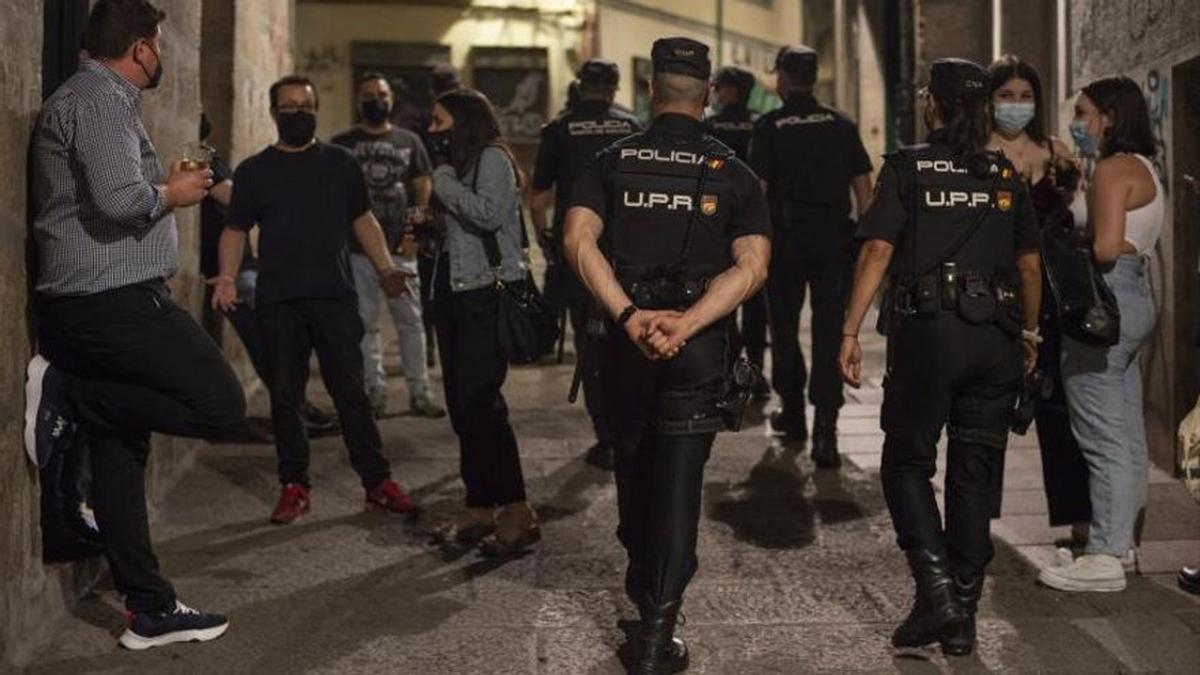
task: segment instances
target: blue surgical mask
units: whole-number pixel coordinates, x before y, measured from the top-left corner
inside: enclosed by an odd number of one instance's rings
[[[1034,102],[1001,102],[995,104],[994,117],[996,124],[1000,131],[1006,134],[1014,135],[1022,131],[1033,119],[1036,113],[1036,106]]]
[[[1073,121],[1069,126],[1070,133],[1081,154],[1087,157],[1095,157],[1098,153],[1098,144],[1096,139],[1087,131],[1087,123],[1082,121]]]

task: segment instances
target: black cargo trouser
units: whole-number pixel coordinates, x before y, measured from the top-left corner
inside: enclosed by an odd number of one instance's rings
[[[597,442],[609,445],[612,440],[607,421],[605,399],[600,380],[600,356],[598,348],[589,349],[588,344],[590,340],[601,340],[602,338],[587,335],[587,320],[592,308],[593,302],[572,270],[565,268],[559,282],[561,286],[560,296],[567,304],[567,310],[573,333],[573,343],[577,359],[582,359],[583,372],[581,381],[584,395],[586,409],[591,420]]]
[[[881,423],[885,434],[881,474],[885,497],[902,550],[923,549],[948,558],[954,573],[980,576],[993,555],[989,526],[999,488],[1012,411],[1023,375],[1023,362],[1019,342],[994,324],[972,325],[947,312],[931,318],[911,318],[901,321],[888,339],[888,363]],[[930,481],[936,472],[937,444],[944,426],[948,437],[944,528]]]
[[[117,591],[125,595],[126,608],[133,612],[152,612],[174,607],[175,591],[162,574],[151,543],[145,496],[145,468],[150,449],[150,432],[194,438],[221,439],[244,433],[245,402],[242,387],[219,348],[189,314],[172,300],[167,286],[162,281],[150,281],[82,297],[60,298],[41,296],[37,299],[39,351],[68,375],[67,402],[91,445],[92,485],[91,501]]]
[[[680,599],[698,567],[696,548],[704,470],[720,423],[714,408],[726,367],[727,335],[722,321],[693,338],[677,357],[668,361],[648,361],[622,331],[609,325],[610,335],[603,344],[602,380],[611,416],[619,513],[618,537],[628,554],[626,589],[633,602],[664,603]]]
[[[760,291],[744,302],[740,308],[740,324],[730,320],[731,340],[730,356],[735,359],[744,351],[748,360],[762,369],[767,342],[768,309],[766,291]]]
[[[819,409],[838,410],[844,403],[843,387],[837,363],[847,290],[847,273],[851,243],[848,237],[824,239],[805,234],[801,229],[816,226],[793,224],[775,235],[767,285],[773,362],[771,381],[776,392],[780,395],[785,409],[803,406],[806,384],[812,404]],[[811,382],[799,339],[800,316],[807,290],[811,290],[812,320]]]
[[[310,445],[301,410],[310,373],[309,364],[312,353],[316,352],[323,381],[335,405],[352,467],[359,474],[363,488],[372,489],[390,476],[389,464],[382,454],[382,442],[365,389],[363,364],[360,343],[364,331],[354,297],[334,299],[301,299],[258,303],[256,309],[269,377],[272,422],[278,460],[278,477],[281,484],[297,483],[309,486]]]

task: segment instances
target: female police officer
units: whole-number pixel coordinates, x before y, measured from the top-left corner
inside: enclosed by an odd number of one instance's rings
[[[856,337],[872,299],[888,271],[892,289],[882,311],[888,320],[888,363],[881,423],[886,434],[880,475],[900,547],[904,550],[917,585],[914,608],[892,637],[895,647],[917,647],[940,641],[945,654],[969,654],[974,645],[974,614],[982,589],[984,571],[993,554],[989,532],[1012,410],[1022,378],[1022,341],[1026,368],[1032,368],[1040,294],[1037,220],[1021,177],[1001,154],[988,152],[988,75],[979,65],[954,58],[933,62],[923,119],[930,130],[928,144],[905,148],[887,158],[873,203],[859,227],[859,237],[866,240],[859,258],[839,358],[843,378],[855,388],[861,384],[861,351]],[[936,470],[936,445],[945,424],[949,441],[944,528],[930,481]]]

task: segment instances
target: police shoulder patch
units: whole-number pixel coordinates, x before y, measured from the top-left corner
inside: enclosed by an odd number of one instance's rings
[[[1002,211],[1010,211],[1013,205],[1013,195],[1012,191],[1002,190],[997,192],[996,199],[997,208]],[[1009,171],[1007,168],[1005,171]]]
[[[718,199],[716,194],[707,194],[702,196],[701,203],[701,212],[706,216],[711,216],[716,213],[718,206]]]

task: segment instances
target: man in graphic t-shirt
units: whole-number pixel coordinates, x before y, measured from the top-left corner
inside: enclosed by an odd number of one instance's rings
[[[426,366],[426,334],[422,318],[415,239],[406,229],[406,209],[410,206],[427,206],[431,192],[430,163],[422,142],[415,133],[392,124],[393,93],[386,78],[378,73],[367,73],[359,78],[357,88],[359,121],[356,127],[333,138],[332,142],[350,150],[362,167],[371,199],[373,212],[385,231],[389,249],[398,267],[411,274],[411,293],[387,299],[387,306],[399,338],[401,366],[408,386],[411,412],[424,417],[442,417],[445,413],[430,397]],[[365,331],[362,346],[367,393],[377,417],[386,412],[388,393],[379,328],[381,292],[375,267],[353,239],[351,245],[351,264],[358,296],[358,305]]]

